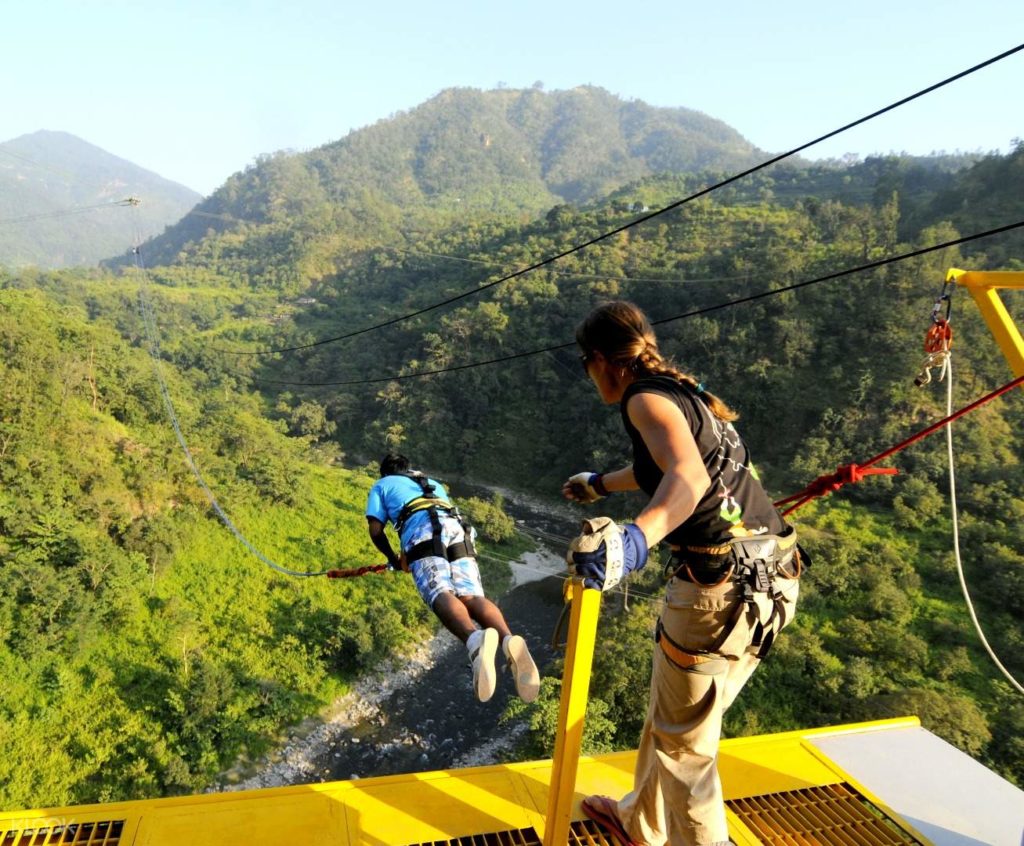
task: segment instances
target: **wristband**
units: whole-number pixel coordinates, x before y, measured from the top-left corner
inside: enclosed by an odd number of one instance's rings
[[[610,494],[603,481],[603,474],[599,473],[591,474],[589,481],[590,485],[599,496],[606,497]]]

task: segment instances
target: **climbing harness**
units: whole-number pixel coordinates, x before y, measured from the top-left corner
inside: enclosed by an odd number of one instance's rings
[[[749,610],[753,611],[757,620],[749,646],[755,650],[757,658],[765,658],[783,624],[784,593],[779,581],[799,579],[805,562],[803,551],[798,547],[796,532],[791,528],[783,535],[761,535],[733,539],[728,543],[712,547],[687,547],[674,551],[666,568],[666,574],[705,588],[715,588],[731,580],[739,586],[741,602],[713,648],[698,652],[686,650],[667,635],[660,619],[656,628],[655,640],[670,661],[687,672],[712,673],[721,671],[715,661],[728,659],[716,654],[728,640],[744,614]]]
[[[427,511],[432,527],[432,536],[406,550],[404,558],[406,570],[415,561],[428,557],[440,557],[452,562],[464,557],[475,557],[476,553],[473,537],[476,531],[460,514],[458,508],[449,501],[435,496],[435,487],[423,473],[414,471],[394,474],[412,479],[421,487],[422,495],[411,500],[405,504],[395,521],[396,530],[400,537],[409,519],[413,514],[423,511]],[[445,546],[442,534],[441,512],[456,520],[463,529],[464,540]]]
[[[694,652],[685,649],[677,643],[666,633],[661,619],[656,623],[655,640],[667,659],[678,668],[685,671],[700,674],[717,674],[726,668],[728,660],[724,655],[719,655],[702,652]],[[730,627],[729,633],[735,625],[735,620]]]

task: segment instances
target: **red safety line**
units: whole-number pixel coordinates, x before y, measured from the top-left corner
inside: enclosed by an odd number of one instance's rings
[[[866,476],[879,474],[894,475],[898,473],[897,468],[883,468],[871,469],[873,465],[911,445],[993,399],[1024,383],[1024,374],[1014,380],[971,403],[943,419],[929,426],[896,445],[875,456],[862,464],[853,464],[840,466],[835,473],[820,476],[798,493],[775,502],[776,507],[795,501],[797,502],[781,514],[785,517],[813,499],[838,490],[845,484],[858,482]]]
[[[382,572],[388,569],[388,564],[384,564],[361,566],[361,567],[349,569],[336,569],[328,570],[325,575],[330,579],[346,578],[360,576],[371,573],[377,573]]]

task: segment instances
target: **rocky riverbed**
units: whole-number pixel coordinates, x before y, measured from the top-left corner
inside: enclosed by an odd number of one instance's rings
[[[221,775],[217,790],[240,790],[489,764],[501,760],[526,730],[525,724],[500,723],[509,695],[515,696],[509,673],[500,672],[498,690],[488,703],[479,703],[472,692],[472,678],[464,646],[443,629],[407,656],[389,661],[334,703],[327,713],[295,727],[286,743],[254,767],[236,768]],[[538,547],[511,564],[514,585],[498,602],[512,630],[525,636],[543,676],[554,655],[549,643],[562,606],[563,538],[574,530],[579,513],[567,505],[540,504],[512,491],[453,485],[455,496],[502,494],[506,509],[523,529],[539,539]]]
[[[390,661],[376,672],[358,682],[350,692],[335,702],[327,715],[297,727],[283,747],[259,765],[254,776],[239,769],[222,774],[219,790],[238,790],[480,765],[497,762],[525,731],[525,724],[504,724],[499,721],[510,694],[515,695],[508,672],[499,673],[499,688],[489,703],[479,703],[473,694],[470,669],[463,645],[443,629],[408,656]],[[543,673],[553,656],[549,641],[562,606],[563,559],[549,550],[527,553],[512,569],[517,584],[498,602],[512,629],[524,635]]]

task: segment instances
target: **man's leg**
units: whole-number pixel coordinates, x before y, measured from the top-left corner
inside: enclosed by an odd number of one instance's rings
[[[495,657],[500,639],[499,633],[490,627],[478,629],[463,601],[450,592],[442,592],[434,601],[432,608],[437,616],[448,630],[466,644],[473,673],[474,690],[479,700],[485,702],[492,697],[496,686],[497,676],[495,664]]]
[[[495,629],[499,634],[503,653],[510,669],[517,694],[526,702],[533,702],[538,697],[540,684],[539,671],[522,636],[512,634],[502,613],[496,605],[484,596],[460,597],[465,604],[471,617],[486,629]]]
[[[467,608],[465,601],[458,598],[451,592],[442,592],[434,601],[432,609],[448,631],[465,643],[473,632],[477,630],[470,612]]]
[[[509,636],[511,632],[501,611],[492,601],[482,596],[464,596],[459,598],[467,611],[467,616],[478,623],[483,628],[495,628],[502,639]]]

